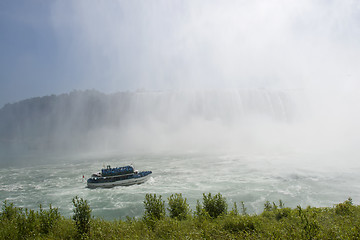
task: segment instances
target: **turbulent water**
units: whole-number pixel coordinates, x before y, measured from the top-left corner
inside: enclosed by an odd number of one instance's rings
[[[58,163],[6,168],[0,169],[0,200],[13,202],[16,206],[37,209],[39,204],[46,205],[51,204],[59,209],[64,216],[72,216],[72,198],[77,195],[88,200],[94,216],[110,219],[130,217],[140,217],[144,212],[143,201],[146,193],[154,193],[162,195],[165,200],[173,193],[182,193],[188,200],[192,209],[195,209],[197,199],[202,200],[202,193],[221,193],[226,197],[230,209],[234,202],[244,201],[248,213],[260,213],[266,200],[277,202],[280,198],[285,202],[286,206],[293,207],[297,205],[308,206],[331,206],[352,196],[356,204],[360,197],[360,188],[357,184],[360,180],[359,172],[360,168],[355,166],[350,167],[326,164],[313,160],[327,156],[304,156],[287,154],[277,155],[256,155],[252,154],[234,155],[223,155],[219,154],[207,155],[190,153],[181,155],[173,154],[127,155],[114,155],[100,158],[80,157],[73,157],[65,159],[58,159]],[[105,164],[119,166],[132,163],[140,170],[153,170],[153,176],[144,184],[125,187],[117,187],[109,189],[88,189],[82,176],[89,177],[91,173],[98,171]]]

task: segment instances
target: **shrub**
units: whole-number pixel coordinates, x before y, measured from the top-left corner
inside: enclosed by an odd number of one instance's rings
[[[19,213],[16,219],[18,232],[18,238],[21,239],[26,239],[30,237],[35,235],[37,231],[36,224],[36,215],[34,211],[35,210],[28,210],[26,207],[25,210],[26,211]]]
[[[280,208],[282,209],[277,209],[275,212],[275,216],[276,220],[282,220],[280,219],[285,218],[289,216],[291,212],[291,209],[289,208]]]
[[[284,203],[280,198],[279,203],[279,208],[282,209],[286,206],[285,205]]]
[[[237,232],[242,232],[240,231],[248,232],[255,231],[255,217],[246,215],[247,216],[237,216],[227,217],[225,220],[224,229],[230,232],[236,233]]]
[[[273,211],[278,209],[278,207],[275,203],[274,201],[272,204],[268,201],[267,200],[264,204],[264,211]],[[284,202],[283,204],[282,200],[279,200],[279,207],[282,208],[284,207]]]
[[[212,197],[210,192],[207,196],[204,192],[203,194],[203,202],[204,210],[213,218],[217,218],[219,215],[228,213],[227,212],[227,206],[226,199],[219,193]]]
[[[242,215],[247,215],[247,211],[246,213],[247,209],[245,206],[245,205],[243,201],[241,201]]]
[[[291,209],[289,208],[285,208],[285,205],[283,201],[281,200],[279,200],[279,206],[277,206],[273,201],[272,211],[274,211],[275,215],[275,219],[279,221],[280,220],[289,216],[291,212]]]
[[[181,193],[174,193],[176,194],[172,194],[168,199],[169,208],[168,209],[170,213],[170,217],[173,218],[175,218],[179,220],[185,220],[187,217],[190,211],[190,209],[186,199],[183,198]]]
[[[35,236],[38,231],[37,218],[37,214],[32,210],[25,209],[14,207],[13,203],[8,204],[5,200],[2,209],[0,224],[1,222],[0,228],[7,226],[1,234],[3,238],[7,239],[11,239],[16,238],[15,235],[19,239],[26,239],[31,236]]]
[[[291,211],[291,209],[289,208],[285,208],[285,205],[282,200],[279,200],[279,206],[276,205],[274,201],[272,204],[268,201],[267,200],[264,204],[264,210],[262,214],[260,214],[264,217],[270,218],[274,218],[279,221],[280,220],[285,217],[287,217],[290,215]]]
[[[199,200],[197,200],[196,209],[194,213],[194,215],[199,221],[200,219],[200,222],[205,220],[206,219],[210,218],[209,213],[205,211],[205,210],[202,205],[201,205]]]
[[[238,206],[237,208],[237,204],[238,203],[234,202],[234,205],[231,211],[230,210],[230,215],[235,216],[239,215]]]
[[[349,199],[343,202],[344,203],[340,203],[336,205],[335,206],[335,213],[339,215],[348,215],[352,213],[353,205],[352,199],[351,198],[347,198]]]
[[[232,215],[236,216],[240,214],[239,213],[238,207],[236,202],[234,202],[234,205],[232,209],[229,214]],[[241,203],[241,215],[248,215],[246,211],[247,211],[247,207],[246,209],[245,205],[243,201],[239,202]]]
[[[5,200],[3,203],[1,217],[3,219],[11,220],[17,217],[22,211],[20,208],[14,207],[13,203],[9,203]]]
[[[304,231],[304,234],[306,239],[312,239],[316,237],[320,230],[320,226],[316,219],[315,213],[313,212],[311,212],[311,208],[309,207],[307,208],[305,212],[301,207],[302,206],[297,206],[298,214],[301,219],[302,226]]]
[[[76,227],[79,235],[83,236],[84,235],[89,234],[90,230],[90,229],[91,209],[86,200],[82,200],[84,199],[76,197],[72,200],[74,206],[73,213],[74,211],[73,219],[75,222]]]
[[[152,195],[153,194],[146,194],[144,202],[145,208],[145,214],[144,216],[145,220],[150,220],[148,219],[155,220],[159,220],[164,218],[165,216],[165,203],[162,199],[161,195],[157,198],[156,194]]]
[[[60,214],[58,210],[58,208],[52,208],[52,207],[51,203],[49,206],[49,210],[47,211],[43,209],[41,203],[39,207],[40,209],[39,213],[40,225],[40,232],[46,234],[50,232],[50,231],[58,220],[60,219]]]
[[[266,201],[264,204],[264,211],[271,211],[272,209],[272,207],[269,201]]]

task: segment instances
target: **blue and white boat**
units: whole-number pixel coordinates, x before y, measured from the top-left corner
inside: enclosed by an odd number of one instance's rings
[[[109,164],[106,168],[101,169],[101,172],[95,173],[87,180],[87,187],[92,188],[102,187],[102,188],[118,186],[126,186],[143,183],[148,180],[153,171],[141,171],[135,170],[133,166],[131,165],[120,167],[111,168]]]

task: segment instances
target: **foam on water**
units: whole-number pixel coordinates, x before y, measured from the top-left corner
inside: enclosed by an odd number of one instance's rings
[[[303,206],[331,206],[336,203],[341,202],[351,196],[356,203],[360,197],[360,188],[356,184],[360,179],[358,172],[359,168],[353,167],[340,172],[330,168],[314,168],[304,165],[304,159],[298,159],[301,164],[295,164],[296,156],[219,155],[200,155],[195,154],[179,155],[161,155],[126,156],[120,155],[97,159],[79,159],[75,162],[63,160],[57,164],[5,169],[0,169],[0,201],[9,200],[17,206],[38,209],[39,204],[46,205],[51,204],[59,209],[64,216],[72,216],[72,205],[71,201],[74,196],[82,197],[88,200],[95,216],[109,219],[131,217],[141,217],[144,211],[143,202],[146,193],[154,193],[162,195],[164,200],[173,193],[182,193],[188,200],[192,209],[196,208],[196,200],[202,200],[202,193],[221,193],[227,198],[230,208],[234,202],[244,201],[249,213],[258,213],[262,211],[263,205],[266,200],[273,201],[283,200],[287,206],[294,207],[299,204]],[[109,189],[86,189],[86,181],[82,179],[83,174],[87,178],[94,172],[99,171],[103,164],[110,164],[114,166],[119,166],[134,163],[139,170],[153,170],[153,176],[144,184],[125,187],[117,187]]]

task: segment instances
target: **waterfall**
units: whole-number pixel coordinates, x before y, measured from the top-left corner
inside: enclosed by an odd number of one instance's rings
[[[271,91],[258,89],[260,90],[239,90],[217,91],[190,91],[168,92],[150,92],[118,93],[111,96],[113,104],[110,111],[114,111],[119,113],[121,118],[127,119],[129,121],[134,121],[150,119],[155,119],[161,122],[170,123],[173,121],[188,121],[192,118],[196,118],[206,120],[218,120],[225,124],[230,123],[240,123],[242,119],[255,116],[261,116],[275,121],[286,122],[291,122],[296,114],[296,107],[289,94],[281,91]]]
[[[255,142],[260,129],[267,128],[274,132],[274,126],[283,126],[290,125],[297,121],[298,107],[294,100],[292,91],[286,91],[259,89],[233,89],[231,90],[174,91],[156,91],[120,92],[112,94],[105,94],[95,91],[77,91],[66,94],[29,99],[17,103],[5,105],[0,111],[0,147],[7,150],[12,149],[30,151],[50,151],[54,149],[65,149],[82,150],[98,148],[114,149],[131,148],[136,145],[138,149],[152,148],[156,145],[160,145],[163,149],[186,145],[191,147],[203,145],[207,147],[215,146],[220,143],[230,145],[235,142],[240,143],[250,140]]]

